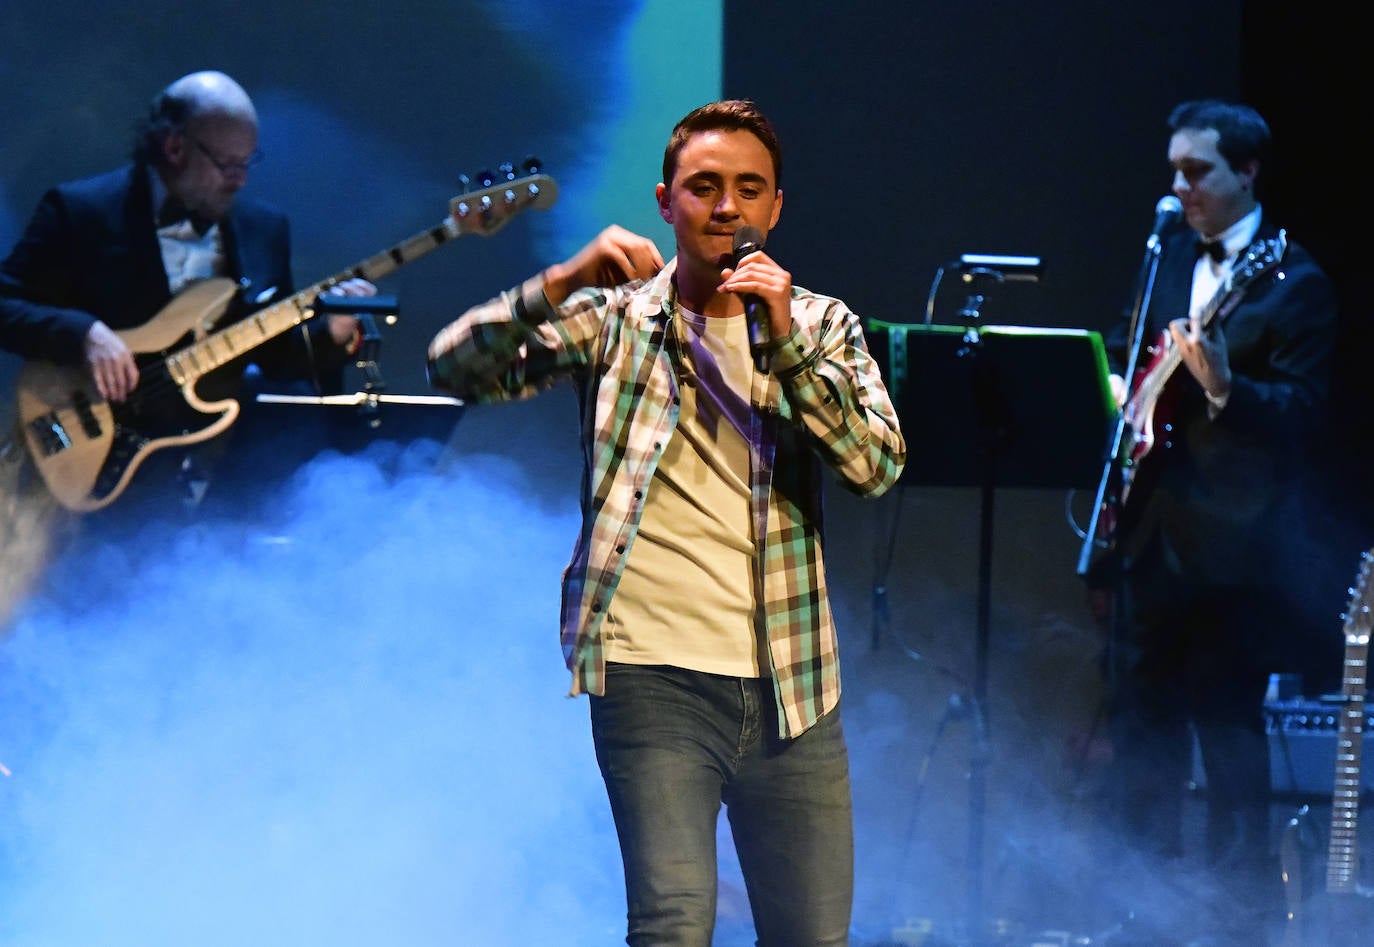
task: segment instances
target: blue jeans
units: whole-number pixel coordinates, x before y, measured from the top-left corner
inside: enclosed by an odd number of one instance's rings
[[[762,947],[832,947],[847,944],[853,897],[853,817],[847,750],[837,709],[792,741],[778,737],[778,717],[770,680],[732,678],[670,667],[610,664],[605,696],[590,699],[593,740],[618,834],[624,867],[628,907],[627,944],[710,947],[714,928],[718,880],[716,830],[721,804],[725,804],[751,907],[758,944]]]

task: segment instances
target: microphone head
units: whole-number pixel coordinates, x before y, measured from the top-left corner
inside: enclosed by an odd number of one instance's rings
[[[1182,218],[1182,203],[1174,194],[1167,194],[1158,201],[1156,205],[1154,223],[1146,246],[1153,252],[1158,252],[1162,242],[1161,238],[1165,232],[1174,228]]]
[[[765,241],[764,235],[759,229],[748,225],[739,228],[733,235],[733,250],[734,262],[737,266],[741,258],[749,254],[763,249]]]
[[[1157,202],[1155,210],[1155,232],[1159,233],[1172,226],[1181,218],[1183,211],[1181,200],[1172,194],[1167,194]]]

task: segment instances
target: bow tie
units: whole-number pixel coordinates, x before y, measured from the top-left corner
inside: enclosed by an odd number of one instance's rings
[[[1199,238],[1196,245],[1196,252],[1198,257],[1205,255],[1209,256],[1215,263],[1222,263],[1229,255],[1224,243],[1217,239],[1208,240]]]
[[[158,230],[167,227],[186,221],[190,222],[199,236],[204,236],[216,222],[191,211],[180,201],[169,197],[163,204],[157,215],[156,222]]]

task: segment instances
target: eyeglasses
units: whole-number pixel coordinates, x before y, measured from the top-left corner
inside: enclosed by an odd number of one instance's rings
[[[249,169],[262,161],[264,155],[260,150],[256,150],[244,161],[227,161],[219,159],[201,142],[196,138],[190,135],[183,136],[189,141],[212,163],[222,175],[227,176],[235,172],[246,175]]]

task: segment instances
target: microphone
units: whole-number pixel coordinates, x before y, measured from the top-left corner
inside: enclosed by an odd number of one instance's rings
[[[1182,214],[1182,203],[1176,196],[1169,194],[1161,198],[1156,204],[1154,221],[1152,231],[1147,241],[1147,249],[1154,251],[1159,247],[1161,235],[1178,221]]]
[[[760,373],[768,372],[768,356],[762,349],[764,338],[763,320],[767,319],[767,309],[758,296],[751,294],[740,294],[744,304],[750,347],[755,366]],[[746,225],[739,228],[733,235],[733,248],[731,268],[737,268],[744,257],[754,252],[763,250],[765,237],[757,228]]]

